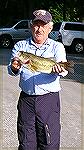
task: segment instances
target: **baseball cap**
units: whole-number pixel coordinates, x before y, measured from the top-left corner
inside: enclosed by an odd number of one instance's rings
[[[39,20],[40,20],[46,23],[46,24],[52,21],[52,16],[48,11],[44,10],[37,10],[33,12],[34,17],[33,22]]]

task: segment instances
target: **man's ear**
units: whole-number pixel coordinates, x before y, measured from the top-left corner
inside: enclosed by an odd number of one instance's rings
[[[33,24],[31,22],[30,27],[31,29],[33,25]]]
[[[52,31],[53,27],[53,22],[49,22],[49,33]]]

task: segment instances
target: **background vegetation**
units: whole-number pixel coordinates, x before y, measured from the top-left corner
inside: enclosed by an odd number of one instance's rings
[[[3,25],[9,22],[11,22],[15,20],[22,19],[31,19],[32,17],[32,12],[37,9],[45,9],[51,12],[53,17],[53,21],[55,22],[64,21],[62,20],[67,21],[76,21],[83,22],[84,20],[84,0],[0,0],[0,25]]]

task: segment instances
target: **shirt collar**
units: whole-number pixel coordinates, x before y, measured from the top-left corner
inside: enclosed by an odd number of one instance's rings
[[[32,36],[29,40],[29,44],[32,45],[36,46],[37,47],[34,41],[33,40]],[[50,41],[48,37],[46,40],[42,45],[42,46],[45,45],[50,45]]]

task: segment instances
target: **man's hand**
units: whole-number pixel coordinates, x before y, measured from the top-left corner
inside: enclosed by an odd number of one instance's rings
[[[63,67],[58,64],[54,66],[53,65],[52,72],[60,73],[65,71],[64,67]]]
[[[20,69],[21,65],[20,60],[16,57],[12,59],[12,61],[11,66],[12,70],[17,71]]]

